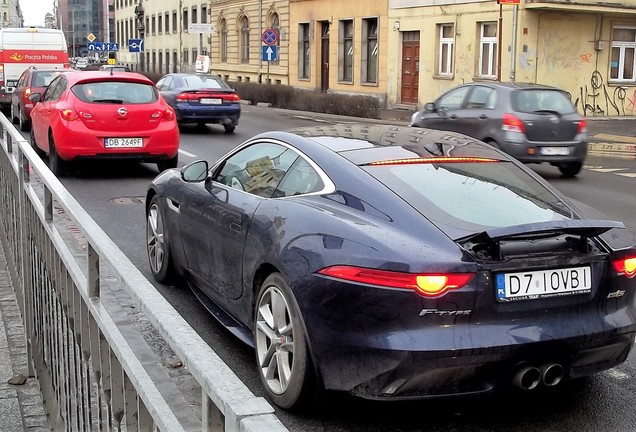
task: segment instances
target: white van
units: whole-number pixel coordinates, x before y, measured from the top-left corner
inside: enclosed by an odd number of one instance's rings
[[[66,39],[62,30],[56,29],[28,27],[29,28],[0,28],[0,107],[7,108],[11,105],[11,94],[14,90],[20,76],[28,67],[33,66],[40,68],[69,68],[68,49]]]

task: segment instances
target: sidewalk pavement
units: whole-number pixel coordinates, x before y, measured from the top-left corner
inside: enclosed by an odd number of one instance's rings
[[[14,290],[9,277],[5,253],[0,244],[0,432],[18,432],[22,431],[39,432],[50,432],[51,430],[44,406],[38,382],[35,377],[27,377],[27,366],[26,345],[22,318],[16,298]]]

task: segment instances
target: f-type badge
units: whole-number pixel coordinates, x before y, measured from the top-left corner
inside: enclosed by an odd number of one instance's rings
[[[428,316],[435,315],[440,317],[447,316],[466,316],[471,314],[473,310],[450,310],[428,309],[423,309],[418,316]]]

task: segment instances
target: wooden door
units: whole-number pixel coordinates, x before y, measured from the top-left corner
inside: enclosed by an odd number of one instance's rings
[[[413,40],[414,36],[404,39],[402,43],[402,65],[401,69],[402,73],[401,82],[401,103],[408,104],[417,104],[418,100],[419,66],[419,53],[420,49],[419,32],[408,32],[411,33],[417,33],[417,39]]]

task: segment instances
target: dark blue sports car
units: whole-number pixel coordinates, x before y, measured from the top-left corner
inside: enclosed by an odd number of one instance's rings
[[[403,399],[490,392],[511,383],[524,389],[558,385],[562,380],[591,375],[624,362],[633,345],[636,331],[636,252],[633,235],[620,222],[587,218],[577,207],[525,166],[493,147],[456,133],[413,128],[377,125],[339,125],[258,134],[211,166],[203,160],[159,175],[147,189],[147,247],[152,273],[159,282],[179,280],[190,286],[221,323],[255,349],[257,365],[268,397],[284,409],[298,408],[324,390],[338,390],[373,399]]]
[[[240,98],[237,92],[219,76],[200,73],[170,73],[160,78],[156,85],[163,98],[174,109],[178,124],[195,123],[201,126],[208,123],[221,124],[227,133],[232,133],[238,124],[241,112]]]

